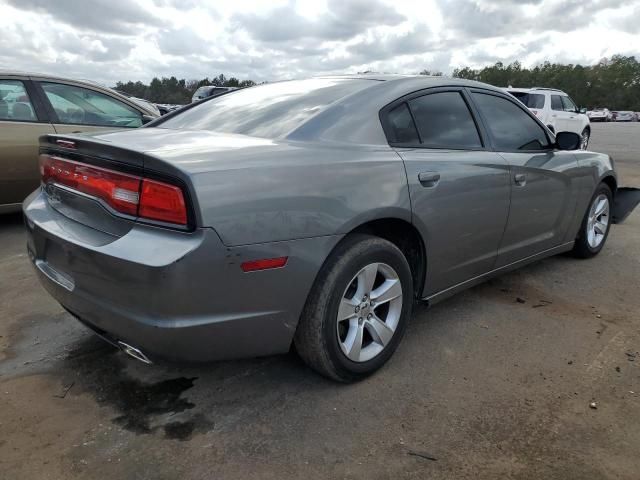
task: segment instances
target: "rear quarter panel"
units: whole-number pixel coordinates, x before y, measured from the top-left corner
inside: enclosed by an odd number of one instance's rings
[[[404,166],[398,155],[387,146],[339,146],[320,144],[286,143],[219,153],[214,163],[203,162],[201,170],[191,168],[191,178],[200,206],[203,225],[215,228],[225,245],[242,245],[346,233],[361,224],[373,219],[391,217],[411,221],[411,209]],[[197,161],[197,157],[178,161]]]

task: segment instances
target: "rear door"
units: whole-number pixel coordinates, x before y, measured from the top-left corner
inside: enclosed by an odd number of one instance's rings
[[[428,251],[427,274],[424,296],[428,296],[490,271],[495,263],[498,248],[506,223],[509,201],[509,183],[507,162],[501,156],[487,148],[481,128],[474,120],[469,108],[467,94],[461,89],[428,89],[395,102],[382,111],[383,124],[390,142],[404,160],[415,225],[422,231]]]
[[[563,244],[576,208],[577,188],[574,179],[577,168],[577,160],[572,152],[554,150],[545,130],[526,109],[511,99],[498,93],[473,89],[471,96],[491,137],[492,146],[508,163],[510,168],[511,202],[507,226],[499,250],[496,267],[503,266]]]
[[[46,102],[57,133],[75,133],[91,131],[100,131],[124,128],[136,128],[143,125],[143,116],[141,111],[116,98],[95,90],[72,84],[50,81],[39,81],[36,82],[42,97]]]
[[[41,134],[56,133],[48,120],[46,112],[34,94],[32,85],[28,78],[12,77],[0,79],[0,211],[7,209],[9,204],[19,204],[39,185],[40,181],[38,166],[38,139]]]

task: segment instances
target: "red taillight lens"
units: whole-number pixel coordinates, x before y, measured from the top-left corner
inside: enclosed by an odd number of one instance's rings
[[[65,186],[100,199],[115,210],[125,214],[181,225],[187,225],[187,210],[182,190],[176,186],[161,182],[118,172],[70,160],[44,154],[39,156],[42,183],[54,183]]]
[[[274,258],[257,260],[244,262],[241,265],[241,269],[245,272],[249,272],[261,270],[271,269],[284,267],[287,263],[288,257],[277,257],[279,258]]]
[[[154,180],[144,179],[142,183],[141,197],[139,209],[139,215],[146,218],[184,225],[187,223],[187,211],[182,190],[178,187]]]
[[[137,215],[138,209],[140,184],[142,179],[136,176],[116,172],[65,159],[44,155],[40,155],[41,176],[44,183],[56,183],[101,199],[115,210],[130,215]]]

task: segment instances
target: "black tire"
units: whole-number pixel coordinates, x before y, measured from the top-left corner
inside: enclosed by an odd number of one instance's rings
[[[609,186],[602,182],[594,193],[588,205],[581,224],[580,230],[574,244],[572,252],[573,256],[580,258],[591,258],[598,254],[605,245],[610,229],[612,220],[613,195]],[[609,202],[609,216],[606,230],[602,240],[596,247],[592,247],[588,241],[588,230],[589,214],[594,202],[601,194],[606,195]]]
[[[382,367],[392,355],[403,337],[412,309],[414,298],[413,281],[410,267],[403,253],[392,243],[378,237],[359,234],[353,234],[344,239],[326,261],[318,275],[301,316],[294,339],[295,348],[299,355],[312,369],[329,378],[342,382],[352,382],[364,378]],[[358,272],[372,263],[382,263],[391,267],[397,275],[402,289],[402,307],[398,322],[393,335],[382,351],[368,361],[355,362],[348,358],[340,347],[337,329],[338,308],[345,292]]]
[[[586,150],[588,147],[588,146],[590,139],[590,129],[588,128],[586,128],[582,131],[581,136],[581,143],[580,147],[582,150]],[[586,133],[587,137],[586,142],[583,149],[583,140]]]

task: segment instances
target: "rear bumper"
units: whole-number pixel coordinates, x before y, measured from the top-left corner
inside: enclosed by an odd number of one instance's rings
[[[24,212],[28,235],[28,251],[40,280],[48,292],[68,310],[99,333],[113,341],[122,341],[139,349],[151,358],[188,361],[205,361],[275,354],[288,351],[301,312],[317,272],[330,251],[340,238],[333,236],[230,248],[223,245],[215,232],[208,228],[185,233],[136,224],[129,232],[120,237],[105,234],[67,218],[51,207],[39,190],[24,201]],[[239,266],[244,260],[289,256],[288,265],[279,269],[244,273]]]

